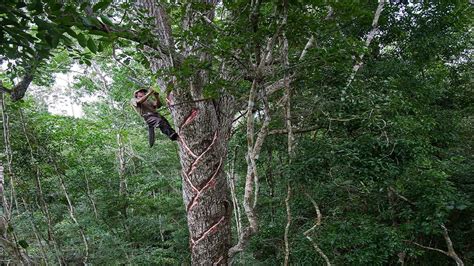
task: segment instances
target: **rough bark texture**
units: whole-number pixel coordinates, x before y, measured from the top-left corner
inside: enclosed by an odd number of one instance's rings
[[[186,84],[182,81],[178,84],[174,77],[170,77],[175,89],[167,95],[167,103],[170,109],[175,126],[179,135],[179,154],[182,170],[183,198],[187,213],[187,218],[190,235],[191,260],[193,265],[227,264],[227,253],[231,243],[231,216],[232,204],[228,197],[229,191],[224,172],[224,165],[227,154],[227,146],[232,120],[233,101],[231,97],[222,96],[217,99],[203,100],[203,87],[207,81],[207,73],[199,70]],[[139,2],[147,11],[149,15],[154,17],[154,32],[164,45],[174,50],[174,43],[168,17],[164,8],[152,1],[145,1]],[[171,67],[178,67],[180,61],[177,57],[185,57],[191,55],[195,44],[188,44],[178,56],[175,52],[163,51],[148,58],[154,71]],[[195,14],[189,5],[183,27],[187,28],[196,22]],[[206,54],[192,54],[203,60],[208,60]],[[164,93],[167,83],[163,80],[158,80]],[[212,11],[204,15],[212,19]]]

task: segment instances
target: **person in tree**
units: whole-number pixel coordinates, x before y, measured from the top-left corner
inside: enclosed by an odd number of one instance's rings
[[[155,110],[161,106],[161,102],[158,93],[152,89],[148,90],[144,88],[134,91],[134,97],[131,102],[136,111],[143,117],[148,126],[149,140],[149,144],[151,148],[155,141],[155,128],[159,127],[162,133],[169,137],[173,141],[177,140],[178,135],[175,131],[170,125],[166,119]],[[155,99],[153,101],[150,97],[152,94]]]

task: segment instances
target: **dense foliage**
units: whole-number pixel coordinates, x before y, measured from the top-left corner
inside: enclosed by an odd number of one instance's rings
[[[321,265],[326,262],[313,244],[317,245],[334,265],[442,265],[455,264],[452,256],[428,248],[448,251],[448,236],[459,258],[467,265],[474,263],[473,232],[474,208],[473,107],[474,99],[472,80],[472,5],[455,1],[429,4],[386,4],[379,21],[380,31],[368,49],[363,41],[370,29],[377,3],[330,2],[333,15],[329,17],[326,3],[315,4],[310,1],[289,1],[287,29],[289,65],[268,70],[267,80],[278,80],[286,73],[293,75],[291,100],[292,122],[296,130],[295,155],[288,154],[288,137],[279,130],[285,128],[284,92],[280,90],[269,96],[272,117],[270,131],[257,162],[260,181],[256,208],[260,229],[247,248],[234,259],[235,264],[282,264],[285,254],[284,228],[289,227],[290,264]],[[13,1],[1,4],[0,56],[13,67],[0,74],[4,87],[11,87],[30,65],[32,59],[50,64],[34,63],[39,72],[34,81],[37,89],[21,102],[13,102],[2,93],[3,135],[0,161],[4,167],[5,191],[0,216],[11,217],[3,231],[0,218],[0,262],[18,261],[22,253],[39,263],[50,264],[172,264],[189,263],[189,244],[176,144],[159,135],[154,148],[148,148],[145,125],[128,104],[132,90],[154,81],[154,75],[143,62],[147,55],[127,32],[101,36],[98,27],[106,24],[115,29],[109,19],[125,13],[121,27],[147,35],[146,21],[136,9],[136,20],[126,15],[124,3],[99,2],[94,6],[69,5],[67,11],[86,18],[79,22],[71,19],[63,23],[58,18],[61,8],[48,1],[35,1],[25,6]],[[215,75],[206,95],[215,98],[221,86],[238,98],[245,99],[249,84],[244,67],[256,60],[252,44],[264,41],[280,28],[278,11],[284,7],[279,1],[263,1],[258,28],[250,31],[251,12],[246,1],[223,1],[213,27],[175,28],[178,44],[206,40],[209,54],[236,65],[235,71],[242,71],[241,79],[230,81]],[[81,73],[75,74],[69,97],[93,96],[97,101],[82,103],[85,114],[79,118],[49,114],[44,102],[56,74],[69,71],[71,66],[80,62]],[[246,169],[246,125],[244,119],[236,119],[227,160],[228,183],[235,183],[237,198],[241,205]],[[184,81],[196,69],[218,67],[202,64],[188,57],[179,69],[169,71]],[[184,4],[168,4],[174,22],[187,11]],[[360,54],[365,54],[362,67],[349,85],[347,81]],[[310,35],[315,37],[315,44],[300,61],[300,56]],[[245,223],[245,213],[234,208],[235,219]],[[262,106],[256,106],[255,122],[261,125]],[[235,237],[240,233],[239,223],[233,222]],[[13,46],[12,39],[22,40],[21,45]],[[276,61],[283,60],[283,55],[275,52]],[[170,110],[163,106],[161,113],[168,115]],[[322,222],[309,231],[317,222],[318,215]]]

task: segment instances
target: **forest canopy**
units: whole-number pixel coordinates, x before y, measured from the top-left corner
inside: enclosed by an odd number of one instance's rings
[[[259,1],[148,1],[98,1],[8,0],[0,3],[0,76],[2,136],[0,140],[0,264],[134,264],[339,265],[468,265],[474,264],[474,238],[473,75],[473,5],[468,1]],[[157,111],[166,118],[180,136],[176,142],[157,131],[155,146],[149,147],[147,125],[129,104],[137,89],[155,90],[163,103]],[[53,108],[67,110],[66,114],[52,113]],[[69,113],[70,108],[80,108],[80,113]]]

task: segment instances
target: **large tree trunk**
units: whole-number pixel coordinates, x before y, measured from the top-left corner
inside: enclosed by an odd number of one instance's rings
[[[190,239],[191,260],[193,265],[227,264],[227,253],[231,244],[231,223],[232,204],[228,198],[229,190],[224,173],[224,166],[227,154],[227,147],[233,114],[233,101],[231,97],[223,96],[217,99],[211,99],[203,100],[203,88],[207,81],[207,73],[199,71],[187,81],[178,83],[174,77],[170,77],[166,83],[164,79],[157,80],[163,92],[167,91],[166,86],[170,81],[174,87],[173,91],[167,95],[167,103],[170,109],[175,126],[180,137],[178,141],[180,162],[182,167],[182,180],[183,198],[186,210]],[[179,67],[179,62],[188,55],[192,44],[184,48],[180,54],[176,53],[168,17],[163,7],[153,1],[143,0],[139,3],[145,7],[149,15],[155,18],[153,32],[163,45],[169,48],[167,52],[162,48],[148,49],[151,66],[153,71],[174,67]],[[189,27],[195,19],[190,8],[184,22],[184,27]],[[203,60],[209,59],[205,54],[201,54],[197,57]],[[212,12],[207,15],[212,16]]]
[[[231,231],[230,221],[231,215],[231,203],[228,197],[229,191],[224,174],[224,165],[227,154],[227,131],[228,125],[222,125],[219,120],[216,108],[212,102],[203,102],[190,106],[175,108],[172,112],[175,124],[179,125],[178,130],[180,136],[179,153],[182,167],[183,195],[184,202],[186,207],[192,257],[192,264],[227,263],[227,252],[230,247]],[[175,96],[175,100],[180,99]]]

